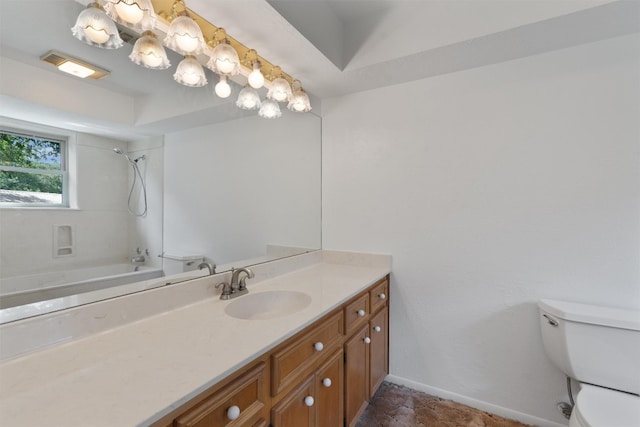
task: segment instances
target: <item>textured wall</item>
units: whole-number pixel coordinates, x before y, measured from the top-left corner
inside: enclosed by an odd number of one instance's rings
[[[639,37],[635,35],[405,84],[323,101],[323,248],[391,253],[393,257],[391,320],[391,373],[427,389],[481,405],[538,424],[566,423],[554,406],[565,395],[563,375],[545,358],[539,333],[536,303],[539,298],[556,298],[640,309],[640,100]]]

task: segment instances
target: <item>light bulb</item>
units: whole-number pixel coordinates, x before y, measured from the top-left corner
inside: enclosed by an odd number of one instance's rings
[[[145,31],[142,36],[142,37],[137,40],[129,57],[136,64],[152,69],[166,69],[171,65],[167,57],[164,47],[153,32],[149,31]]]
[[[182,15],[175,18],[171,23],[164,41],[166,46],[183,54],[191,54],[200,53],[201,49],[204,44],[204,38],[201,30],[196,22],[190,16]]]
[[[102,44],[106,43],[109,39],[109,34],[107,34],[105,30],[101,29],[97,29],[92,26],[86,26],[83,30],[86,37],[93,42],[97,44]]]
[[[196,87],[201,87],[207,85],[207,80],[202,67],[192,55],[187,55],[178,65],[177,69],[174,75],[174,79],[179,83],[187,86]]]
[[[124,44],[118,32],[116,25],[99,4],[94,2],[89,4],[79,15],[75,24],[71,29],[74,37],[88,44],[102,48],[109,49],[115,49],[120,47]]]
[[[123,1],[119,1],[115,6],[115,10],[120,18],[130,24],[134,25],[139,23],[144,18],[144,13],[140,6],[135,1],[131,4],[126,3]]]
[[[227,82],[227,78],[224,74],[220,76],[220,80],[215,86],[215,92],[218,97],[223,98],[228,98],[231,93],[231,88],[229,84]]]
[[[257,61],[254,64],[252,72],[248,75],[248,82],[251,87],[255,89],[258,89],[264,86],[264,77],[260,70],[260,65]]]

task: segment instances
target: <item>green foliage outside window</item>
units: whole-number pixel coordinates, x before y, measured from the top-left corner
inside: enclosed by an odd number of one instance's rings
[[[44,171],[61,171],[61,152],[62,144],[58,141],[54,141],[41,138],[10,133],[0,132],[0,189],[6,190],[61,194],[63,189],[63,182],[61,174],[49,174]],[[19,168],[22,170],[6,170],[9,168]]]

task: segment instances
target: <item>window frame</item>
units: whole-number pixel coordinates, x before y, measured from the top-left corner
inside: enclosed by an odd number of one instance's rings
[[[70,135],[58,135],[41,130],[31,129],[22,129],[4,125],[4,123],[0,123],[0,133],[16,135],[22,137],[33,138],[50,141],[60,144],[60,170],[29,168],[14,166],[5,166],[0,163],[0,171],[7,171],[34,174],[35,175],[54,175],[61,176],[62,182],[62,198],[61,203],[30,203],[0,202],[0,208],[21,208],[25,209],[36,208],[71,208],[71,203],[69,180],[69,159]]]

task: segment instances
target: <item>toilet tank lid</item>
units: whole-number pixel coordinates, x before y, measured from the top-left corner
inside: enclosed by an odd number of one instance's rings
[[[572,321],[606,326],[640,331],[640,311],[626,309],[607,307],[563,301],[543,299],[538,302],[539,308],[547,313],[562,319]]]

